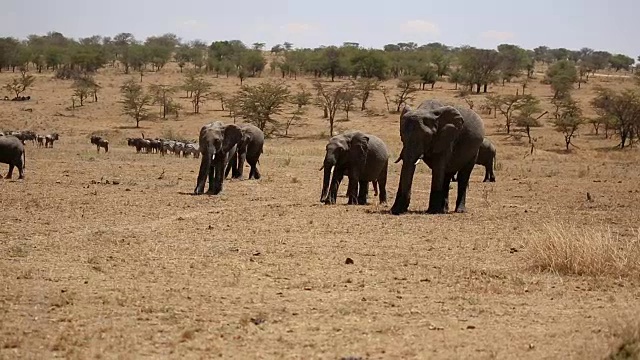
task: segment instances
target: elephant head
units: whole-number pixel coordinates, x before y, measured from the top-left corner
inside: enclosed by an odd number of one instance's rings
[[[463,129],[464,121],[462,114],[455,108],[451,106],[445,106],[419,107],[414,111],[407,106],[403,109],[400,120],[400,134],[403,145],[399,158],[395,162],[403,161],[399,186],[395,202],[391,210],[394,215],[407,211],[409,205],[412,182],[416,164],[421,159],[433,170],[432,185],[432,194],[435,189],[441,190],[444,180],[445,166],[451,155],[455,141]]]
[[[202,155],[197,185],[193,193],[198,194],[203,193],[207,175],[209,178],[209,192],[216,194],[222,190],[222,183],[224,168],[228,159],[228,153],[242,140],[242,133],[240,128],[234,124],[225,125],[219,121],[205,125],[201,128],[199,138],[199,149]]]
[[[332,187],[331,174],[333,168],[341,174],[337,176],[334,172],[334,179],[339,179],[346,170],[353,176],[358,177],[360,172],[364,168],[367,158],[369,137],[360,132],[348,132],[343,134],[337,135],[331,138],[326,146],[326,152],[323,165],[319,170],[324,170],[323,186],[320,201],[325,202],[330,201],[330,190],[329,192],[330,182]]]

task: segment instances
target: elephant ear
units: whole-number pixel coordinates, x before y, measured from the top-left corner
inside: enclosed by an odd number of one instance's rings
[[[434,153],[440,153],[451,149],[452,145],[463,128],[464,120],[460,112],[455,108],[451,106],[444,106],[433,110],[434,115],[436,115],[437,121],[436,119],[437,131],[433,139],[432,148]]]
[[[243,135],[241,129],[236,124],[230,124],[223,126],[223,139],[222,148],[224,152],[227,152],[242,140]]]
[[[369,137],[361,133],[355,133],[352,138],[349,150],[349,162],[355,166],[359,168],[363,168],[366,162],[367,158]]]
[[[400,134],[402,138],[402,132],[403,126],[405,121],[404,116],[407,112],[411,111],[411,108],[407,105],[406,105],[402,108],[400,116],[400,124],[399,129],[400,127]]]

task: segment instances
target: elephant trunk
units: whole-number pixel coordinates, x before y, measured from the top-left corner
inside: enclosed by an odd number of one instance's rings
[[[327,202],[329,194],[329,189],[331,177],[331,172],[333,165],[329,164],[325,164],[324,166],[323,164],[324,171],[323,184],[320,202]]]
[[[392,214],[396,215],[407,212],[410,203],[412,183],[417,163],[422,156],[422,154],[412,154],[403,147],[401,154],[403,155],[402,160],[403,160],[400,179],[396,196],[394,203],[391,209]]]

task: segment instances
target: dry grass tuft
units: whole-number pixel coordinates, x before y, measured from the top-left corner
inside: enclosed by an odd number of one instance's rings
[[[559,274],[570,275],[580,275],[597,277],[602,276],[607,276],[619,278],[640,278],[640,233],[630,238],[620,238],[609,229],[602,231],[580,228],[564,223],[544,224],[541,229],[533,230],[527,238],[527,246],[529,250],[529,256],[533,266],[541,270],[549,270]]]

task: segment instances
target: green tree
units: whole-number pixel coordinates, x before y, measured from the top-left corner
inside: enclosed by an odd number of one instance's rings
[[[97,93],[99,86],[93,77],[86,75],[75,80],[71,87],[74,89],[74,96],[80,100],[80,106],[84,106],[84,100],[93,95],[95,101],[97,101]]]
[[[528,94],[529,95],[523,95],[518,97],[516,105],[517,114],[515,116],[515,125],[520,128],[526,133],[529,143],[532,144],[531,131],[532,127],[541,127],[539,120],[546,112],[540,114],[542,111],[540,104],[540,100],[532,95]],[[534,115],[538,113],[538,117]]]
[[[569,146],[572,145],[572,139],[578,136],[578,131],[580,126],[586,122],[582,114],[582,111],[577,102],[569,95],[563,99],[562,105],[560,111],[560,115],[556,118],[552,120],[552,122],[556,131],[563,133],[566,149],[569,152]]]
[[[574,83],[578,82],[578,74],[574,63],[567,60],[560,60],[548,68],[545,77],[541,83],[550,84],[553,92],[554,92],[553,98],[563,97],[571,91]]]
[[[287,102],[290,94],[289,88],[282,82],[270,81],[263,81],[255,85],[243,85],[238,93],[239,106],[241,110],[242,114],[246,116],[248,121],[258,127],[264,132],[268,125],[272,125],[271,133],[277,128],[278,122],[272,117],[280,113]]]
[[[419,74],[421,83],[421,87],[423,91],[425,87],[425,84],[429,84],[431,85],[431,89],[434,89],[434,86],[438,79],[437,70],[432,67],[431,64],[427,64],[427,65],[423,67]]]
[[[634,59],[628,56],[621,54],[617,54],[612,56],[609,60],[610,66],[617,72],[621,70],[626,70],[627,72],[634,63],[636,63]]]
[[[149,92],[153,99],[152,105],[161,105],[161,111],[160,113],[162,118],[165,119],[167,115],[175,111],[176,105],[179,105],[174,102],[172,96],[178,89],[174,86],[162,84],[150,84],[149,87]]]
[[[123,113],[133,118],[136,122],[136,128],[140,127],[138,122],[149,119],[149,111],[148,107],[151,103],[152,99],[151,95],[145,93],[142,85],[135,82],[133,78],[131,78],[120,87],[122,98],[120,102],[123,106]]]

